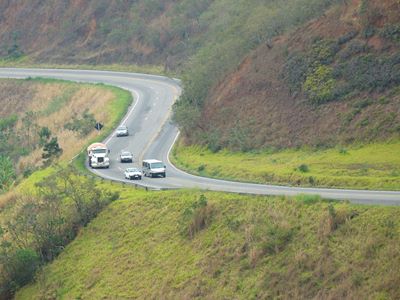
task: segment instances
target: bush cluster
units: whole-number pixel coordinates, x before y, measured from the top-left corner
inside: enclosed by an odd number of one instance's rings
[[[33,195],[21,197],[13,215],[10,220],[6,221],[0,231],[1,235],[0,252],[0,298],[9,296],[19,287],[27,283],[33,279],[36,271],[39,266],[54,259],[76,235],[81,227],[86,225],[111,201],[118,199],[118,193],[112,193],[99,189],[93,178],[87,178],[76,175],[72,168],[58,170],[57,174],[46,178],[37,184],[38,196]]]
[[[64,128],[73,131],[77,132],[81,137],[85,137],[86,136],[95,129],[96,121],[96,120],[93,114],[88,112],[89,111],[85,111],[81,116],[82,117],[73,117],[73,119],[69,122],[64,125]]]

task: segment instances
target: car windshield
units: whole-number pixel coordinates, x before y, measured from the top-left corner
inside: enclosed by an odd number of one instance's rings
[[[92,152],[95,154],[104,154],[108,151],[105,149],[94,149]]]
[[[126,169],[126,172],[136,172],[140,171],[136,168],[130,168]]]
[[[118,127],[117,131],[118,130],[123,131],[127,130],[127,127],[123,126],[122,127]]]
[[[164,168],[164,166],[162,162],[157,162],[159,163],[153,163],[151,164],[151,168]]]
[[[128,156],[132,155],[131,154],[130,152],[122,152],[121,155]]]

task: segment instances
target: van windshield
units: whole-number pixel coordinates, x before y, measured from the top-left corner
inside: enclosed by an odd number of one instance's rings
[[[152,163],[151,166],[152,169],[160,168],[164,168],[164,164],[160,162],[158,163]]]

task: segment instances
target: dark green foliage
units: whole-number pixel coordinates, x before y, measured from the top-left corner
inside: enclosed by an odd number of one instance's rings
[[[400,25],[398,24],[388,24],[380,31],[380,35],[385,38],[395,42],[398,43],[400,42]]]
[[[368,99],[363,99],[358,101],[353,104],[353,108],[354,108],[360,111],[365,108],[369,106],[374,103],[374,100],[370,98],[366,98]]]
[[[13,32],[12,35],[12,40],[11,44],[7,45],[6,48],[6,58],[11,60],[15,60],[19,58],[24,55],[24,53],[21,49],[18,41],[19,35],[19,33],[17,32]]]
[[[337,45],[341,45],[345,44],[355,38],[359,33],[359,32],[354,30],[345,34],[340,37],[339,38],[337,43],[339,44]]]
[[[354,40],[347,45],[345,49],[341,51],[340,56],[340,57],[342,60],[346,60],[358,54],[364,53],[368,52],[370,48],[368,47],[367,43],[363,42],[359,40]]]
[[[1,118],[0,119],[0,131],[3,132],[9,131],[9,130],[13,128],[18,120],[18,119],[17,115],[14,114],[7,117]]]
[[[52,160],[58,157],[62,154],[62,150],[59,145],[57,137],[52,137],[51,140],[44,145],[43,150],[42,158],[45,160],[45,164],[49,164]]]
[[[30,248],[24,248],[12,250],[10,244],[3,242],[0,247],[0,264],[3,268],[1,274],[5,277],[0,282],[6,282],[0,286],[0,297],[3,296],[7,297],[11,294],[15,292],[18,288],[23,286],[30,282],[34,277],[40,265],[40,260],[36,252]]]
[[[383,91],[388,88],[394,87],[400,83],[400,55],[396,54],[389,56],[381,56],[379,57],[372,54],[365,55],[354,57],[346,62],[338,65],[335,70],[335,76],[344,80],[349,88],[361,91]]]
[[[12,162],[10,158],[5,156],[0,155],[0,192],[6,191],[12,184],[15,180],[16,179],[16,175],[14,167]]]
[[[283,68],[283,76],[285,80],[288,84],[292,93],[300,91],[302,87],[302,85],[306,79],[309,68],[308,58],[303,53],[297,52],[293,52],[295,53],[291,53],[287,59]]]
[[[309,167],[305,164],[301,164],[298,168],[299,171],[303,173],[309,172]]]
[[[44,146],[49,140],[51,136],[51,132],[49,128],[47,127],[42,127],[39,132],[39,139],[40,137],[39,144],[40,146]]]
[[[71,121],[71,122],[65,124],[63,128],[74,131],[79,133],[80,136],[83,137],[87,136],[89,133],[93,131],[95,127],[96,121],[93,114],[88,112],[89,111],[85,111],[82,115],[81,117],[74,117]]]
[[[11,295],[16,288],[31,281],[39,265],[50,261],[57,257],[68,243],[73,240],[81,227],[87,225],[109,202],[119,199],[119,194],[101,190],[97,185],[93,178],[87,178],[77,175],[72,168],[60,169],[60,170],[37,184],[39,198],[29,196],[19,199],[20,205],[16,209],[14,216],[4,223],[4,227],[0,231],[0,237],[2,241],[0,245],[0,268],[6,271],[4,278],[0,278],[0,295]]]

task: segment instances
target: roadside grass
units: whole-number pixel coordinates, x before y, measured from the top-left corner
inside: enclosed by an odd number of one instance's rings
[[[0,67],[9,68],[32,68],[55,69],[71,69],[92,70],[115,71],[126,72],[143,73],[147,74],[168,75],[173,76],[173,74],[165,71],[163,66],[155,65],[144,65],[124,64],[126,65],[118,64],[91,65],[89,64],[59,64],[39,63],[35,62],[28,56],[24,56],[18,59],[0,59]]]
[[[277,151],[268,151],[256,153],[231,152],[224,150],[214,153],[206,148],[199,146],[185,146],[180,142],[174,148],[170,160],[178,167],[191,173],[203,176],[249,182],[297,186],[327,187],[365,189],[390,190],[400,190],[400,140],[391,142],[349,146],[345,148],[340,147],[324,150],[302,149],[296,149]]]
[[[220,299],[291,298],[372,298],[395,299],[400,297],[400,247],[400,207],[357,206],[344,202],[327,202],[320,199],[300,196],[293,198],[285,197],[253,196],[191,190],[148,192],[105,181],[102,187],[120,192],[121,198],[111,204],[81,232],[54,262],[46,266],[36,276],[36,282],[20,290],[15,299],[40,299],[55,298],[59,299],[142,298],[163,298],[186,299],[197,298]],[[188,229],[192,229],[192,235],[188,235]]]

